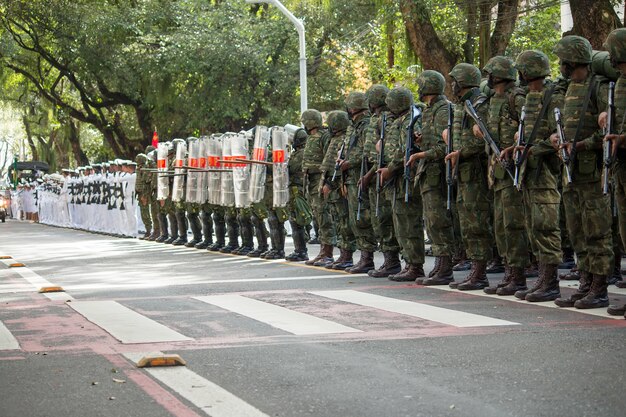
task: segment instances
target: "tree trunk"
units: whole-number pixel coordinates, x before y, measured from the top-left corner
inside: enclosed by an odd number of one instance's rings
[[[151,145],[152,137],[155,127],[152,118],[149,111],[145,109],[141,106],[138,105],[134,107],[138,125],[142,133],[142,144],[144,148]]]
[[[491,57],[498,55],[504,55],[514,29],[518,14],[519,0],[498,0],[497,19],[496,24],[490,40],[490,47]]]
[[[573,27],[571,31],[564,33],[564,35],[577,35],[582,36],[588,39],[594,49],[601,49],[604,41],[610,32],[616,28],[623,27],[614,9],[609,0],[576,0],[569,2],[573,21]]]
[[[468,0],[466,5],[467,23],[467,31],[466,40],[463,45],[464,62],[474,64],[474,55],[475,41],[477,30],[477,11],[476,2],[473,0]]]
[[[89,161],[86,155],[82,149],[80,142],[80,136],[78,128],[76,124],[72,119],[68,123],[69,130],[68,134],[68,138],[72,148],[74,158],[78,166],[88,165]]]
[[[491,0],[482,0],[479,5],[479,68],[483,68],[491,56],[490,47],[491,25]]]
[[[387,68],[390,69],[395,66],[395,23],[392,17],[385,22],[385,31],[387,47]]]
[[[23,115],[22,119],[24,126],[26,134],[28,144],[31,151],[32,156],[32,160],[37,161],[39,160],[39,156],[38,151],[34,142],[32,135],[32,131],[30,127],[30,122],[29,122],[27,117]]]

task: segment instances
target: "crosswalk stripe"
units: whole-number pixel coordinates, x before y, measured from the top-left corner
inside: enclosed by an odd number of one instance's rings
[[[43,287],[51,287],[56,286],[47,280],[36,273],[29,268],[25,267],[21,267],[10,270],[20,276],[32,285],[31,290],[38,290]],[[52,300],[55,300],[59,298],[59,293],[44,293],[43,295]],[[63,300],[73,300],[72,296],[66,293],[63,293]],[[16,261],[13,260],[2,260],[7,266],[11,263]]]
[[[12,334],[0,320],[0,350],[16,350],[20,349],[19,343]]]
[[[396,299],[373,294],[350,290],[340,290],[336,291],[310,291],[309,293],[323,297],[329,298],[400,314],[407,315],[423,319],[441,323],[457,327],[473,327],[517,325],[518,323],[460,311],[437,307],[425,304],[409,301]]]
[[[75,301],[67,304],[72,308],[87,319],[102,328],[123,343],[151,343],[192,340],[193,339],[183,335],[151,319],[128,308],[114,301]]]
[[[144,368],[149,374],[212,417],[269,417],[268,415],[216,384],[204,378],[185,367],[178,367],[156,368]],[[125,356],[132,361],[137,362],[145,353],[126,353]]]
[[[193,298],[245,316],[296,335],[307,335],[361,332],[362,331],[330,321],[257,300],[251,298],[238,295],[217,295],[215,296],[202,296]]]

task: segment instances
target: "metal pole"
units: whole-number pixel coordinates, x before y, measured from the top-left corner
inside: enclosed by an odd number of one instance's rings
[[[301,113],[305,111],[308,107],[308,101],[306,57],[305,28],[301,20],[297,18],[278,0],[246,0],[247,3],[266,3],[275,5],[295,26],[299,36],[299,57],[300,85],[300,101]]]

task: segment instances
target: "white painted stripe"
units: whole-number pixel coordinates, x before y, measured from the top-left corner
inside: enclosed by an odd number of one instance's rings
[[[217,295],[211,296],[192,297],[200,301],[215,305],[219,307],[242,315],[296,335],[328,334],[341,333],[362,332],[359,330],[352,328],[330,321],[312,316],[307,314],[294,311],[279,306],[238,295]]]
[[[250,257],[252,258],[247,258],[241,259],[234,261],[228,263],[230,264],[245,263],[252,262],[260,263],[265,261],[263,259],[255,258]]]
[[[595,316],[614,319],[624,320],[624,316],[612,316],[607,313],[606,308],[587,309],[563,308],[556,305],[553,301],[539,302],[528,302],[524,300],[520,300],[513,296],[502,296],[487,294],[481,290],[469,291],[459,291],[455,289],[452,289],[447,286],[429,286],[429,288],[445,291],[451,291],[464,293],[470,295],[493,298],[503,301],[522,303],[529,306],[538,306],[562,310]]]
[[[0,293],[7,293],[28,292],[33,292],[33,286],[29,284],[4,284],[0,285]]]
[[[149,374],[212,417],[269,417],[268,415],[214,383],[204,378],[185,367],[178,366],[176,367],[144,368]],[[129,353],[124,355],[135,363],[145,354]]]
[[[51,283],[27,267],[17,267],[10,270],[23,278],[31,284],[34,288],[37,291],[43,287],[51,287],[56,285]],[[58,293],[44,293],[43,295],[52,300],[58,299]],[[63,300],[72,300],[74,299],[70,294],[64,293]],[[7,265],[18,261],[12,260],[0,260]]]
[[[16,350],[20,349],[19,344],[15,338],[2,322],[0,320],[0,350]]]
[[[87,319],[102,328],[123,343],[145,343],[193,340],[151,319],[128,308],[114,301],[75,301],[67,304],[72,308]]]
[[[476,327],[517,325],[518,323],[450,309],[435,307],[430,305],[387,297],[351,290],[340,290],[336,291],[310,291],[311,294],[364,306],[371,307],[391,312],[410,316],[441,323],[457,327]]]

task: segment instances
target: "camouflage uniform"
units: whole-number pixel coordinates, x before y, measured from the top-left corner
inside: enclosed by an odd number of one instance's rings
[[[423,267],[425,254],[424,239],[423,209],[421,196],[414,183],[414,169],[410,169],[408,181],[405,177],[405,156],[407,137],[412,119],[413,98],[411,92],[402,86],[391,90],[387,96],[386,103],[396,117],[389,129],[388,139],[386,141],[386,154],[389,158],[388,169],[390,177],[394,182],[393,190],[387,191],[391,196],[394,228],[396,232],[396,237],[402,249],[402,256],[406,264],[405,269],[397,274],[391,275],[387,278],[396,281],[411,281],[424,276]],[[415,138],[411,137],[411,149]],[[405,190],[408,183],[409,190]],[[408,201],[404,198],[408,194]]]
[[[487,120],[488,104],[488,98],[481,93],[478,87],[480,83],[480,71],[475,67],[469,64],[462,63],[454,67],[450,74],[453,81],[459,87],[453,89],[466,92],[460,98],[460,104],[454,108],[453,151],[460,151],[457,165],[457,206],[463,242],[469,258],[472,262],[472,269],[465,281],[459,284],[451,283],[451,287],[463,290],[470,290],[486,288],[489,284],[485,273],[487,261],[492,257],[492,244],[493,240],[491,202],[491,194],[488,187],[487,172],[488,168],[484,141],[473,134],[473,120],[465,113],[464,104],[466,100],[470,100],[483,120]]]
[[[446,285],[453,281],[452,256],[455,252],[455,240],[452,216],[452,210],[447,210],[447,188],[444,159],[446,151],[446,145],[442,138],[442,133],[447,127],[449,102],[443,94],[445,83],[443,75],[435,71],[429,70],[422,73],[418,78],[420,97],[431,96],[423,113],[419,130],[421,136],[419,156],[422,157],[417,165],[416,180],[424,204],[424,216],[427,232],[432,242],[432,254],[436,257],[435,266],[429,274],[429,278],[421,281],[423,285]]]
[[[372,227],[367,185],[362,184],[362,179],[369,170],[368,163],[364,153],[366,133],[370,123],[370,114],[366,95],[361,92],[351,92],[345,102],[347,108],[350,112],[352,123],[345,132],[347,141],[345,155],[345,162],[341,164],[341,169],[344,174],[348,201],[350,227],[355,234],[357,247],[361,253],[360,259],[353,267],[346,269],[346,272],[355,273],[367,273],[374,268],[373,255],[377,247],[377,240]],[[359,203],[359,189],[361,189],[361,200]],[[350,167],[345,169],[345,165]]]
[[[567,185],[567,176],[563,173],[563,197],[568,231],[577,256],[580,279],[579,291],[567,299],[558,299],[554,302],[560,306],[574,306],[578,308],[591,308],[608,306],[607,286],[607,276],[611,273],[613,262],[610,203],[609,197],[602,194],[601,178],[602,148],[602,135],[598,128],[597,119],[599,112],[603,110],[598,98],[606,96],[606,90],[598,89],[595,77],[589,72],[585,80],[570,80],[569,86],[565,95],[562,116],[565,137],[567,141],[578,142],[576,157],[571,171],[572,183]],[[561,65],[565,72],[569,67],[586,66],[591,63],[591,46],[586,39],[576,36],[566,36],[560,40],[555,49],[555,54],[568,65]],[[582,111],[589,92],[591,98],[584,115]]]
[[[327,130],[322,128],[322,117],[320,112],[311,108],[302,114],[301,120],[308,134],[303,153],[302,169],[304,174],[304,191],[311,206],[315,218],[319,228],[320,252],[316,257],[306,262],[309,266],[318,263],[322,265],[332,261],[333,246],[337,244],[335,226],[331,217],[329,203],[320,196],[320,183],[322,179],[322,174],[320,167],[325,156],[330,142],[330,136]]]
[[[353,266],[352,255],[356,246],[355,237],[350,225],[348,203],[345,196],[345,181],[344,176],[338,168],[336,171],[336,161],[341,149],[347,147],[346,130],[350,124],[347,112],[339,111],[333,111],[328,114],[328,124],[332,136],[325,155],[321,165],[322,177],[321,186],[330,188],[330,194],[325,199],[331,208],[331,218],[337,229],[337,245],[340,250],[340,257],[334,262],[325,267],[342,270]]]
[[[149,197],[151,193],[149,173],[143,169],[148,167],[150,162],[146,154],[138,154],[136,158],[137,168],[135,191],[140,211],[140,215],[146,231],[145,236],[140,239],[147,239],[151,234],[153,225],[151,216],[150,215],[150,210]]]
[[[294,244],[294,252],[286,256],[286,261],[306,261],[309,259],[306,244],[308,238],[306,228],[311,223],[312,217],[311,207],[304,197],[303,178],[302,165],[304,153],[304,146],[307,139],[307,135],[303,128],[294,133],[293,147],[288,164],[290,192],[290,199],[288,207],[289,213],[289,219],[292,231],[292,237]]]

